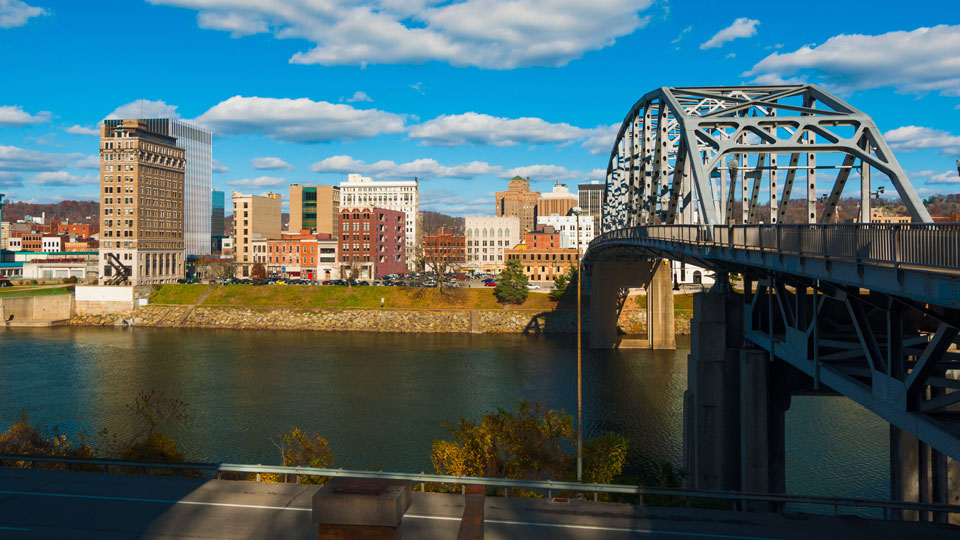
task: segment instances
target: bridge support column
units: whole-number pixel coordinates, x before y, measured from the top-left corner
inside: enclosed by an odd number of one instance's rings
[[[890,478],[891,500],[914,502],[930,502],[944,504],[960,504],[960,464],[892,425],[890,431]],[[938,513],[932,516],[922,515],[918,511],[905,510],[898,516],[895,512],[892,517],[912,521],[925,521],[948,522],[960,526],[960,516],[952,515],[948,517]]]
[[[622,293],[626,288],[646,287],[648,347],[655,349],[676,349],[672,274],[669,261],[594,261],[590,281],[590,347],[595,349],[616,348],[621,344],[618,332],[618,321],[626,296]]]
[[[694,317],[691,324],[691,353],[688,359],[688,388],[684,395],[684,460],[688,475],[689,487],[701,489],[738,489],[741,481],[740,465],[740,350],[743,334],[741,301],[738,295],[709,292],[696,294],[694,298]]]
[[[784,383],[785,375],[781,373],[783,366],[781,362],[771,363],[767,352],[760,350],[740,350],[740,452],[741,490],[746,492],[785,493],[785,414],[790,402],[790,394]],[[778,505],[769,503],[747,502],[746,510],[776,511]]]
[[[656,270],[646,289],[647,311],[647,332],[650,348],[655,349],[676,349],[674,300],[671,264],[669,260],[662,260]]]

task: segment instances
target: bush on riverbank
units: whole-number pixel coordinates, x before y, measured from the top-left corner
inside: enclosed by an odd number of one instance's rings
[[[456,425],[444,424],[452,436],[453,441],[441,439],[434,441],[431,459],[437,474],[445,475],[540,480],[574,481],[576,477],[576,440],[572,417],[564,412],[545,408],[544,404],[519,401],[512,412],[499,408],[495,412],[487,413],[478,422],[461,419]],[[630,444],[625,437],[610,433],[588,440],[584,442],[583,477],[586,482],[612,483],[622,474]],[[511,495],[541,497],[541,493],[524,490],[511,490]],[[440,490],[450,490],[445,486],[440,486]]]

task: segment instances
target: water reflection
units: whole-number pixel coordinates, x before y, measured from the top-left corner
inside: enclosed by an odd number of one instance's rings
[[[575,412],[576,382],[575,340],[513,335],[448,335],[149,329],[56,328],[0,330],[0,427],[5,429],[22,409],[41,422],[64,425],[68,430],[107,428],[124,436],[134,429],[128,405],[140,390],[159,390],[189,402],[189,417],[172,433],[191,459],[267,463],[279,461],[270,438],[293,425],[323,434],[336,452],[338,467],[430,472],[429,454],[432,441],[445,434],[441,423],[476,417],[499,406],[508,408],[520,398]],[[627,473],[650,481],[661,459],[680,464],[682,452],[682,395],[686,385],[687,342],[681,339],[678,351],[584,351],[584,436],[614,430],[634,440]],[[787,416],[788,488],[791,492],[869,496],[886,495],[885,453],[886,429],[884,423],[844,398],[795,397]]]

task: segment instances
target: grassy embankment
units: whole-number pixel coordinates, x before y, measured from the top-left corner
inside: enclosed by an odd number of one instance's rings
[[[74,285],[44,286],[22,285],[0,288],[0,297],[16,297],[39,296],[65,294],[71,294],[74,290]]]
[[[201,304],[205,306],[227,305],[234,306],[308,308],[379,308],[382,297],[386,308],[405,309],[479,309],[485,310],[512,309],[547,311],[558,309],[575,309],[573,302],[566,300],[560,303],[550,300],[547,294],[531,291],[524,304],[504,306],[496,301],[492,288],[447,289],[399,287],[358,286],[354,287],[274,285],[260,286],[242,285],[217,286]],[[186,285],[164,285],[155,289],[151,297],[151,302],[161,304],[194,304],[209,285]],[[675,316],[689,319],[692,313],[692,296],[676,294],[675,299]],[[646,297],[637,297],[633,309],[646,309]],[[584,299],[584,308],[589,307],[589,296]]]

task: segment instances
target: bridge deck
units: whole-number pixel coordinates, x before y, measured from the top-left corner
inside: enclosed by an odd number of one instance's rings
[[[652,255],[675,259],[694,260],[707,267],[754,267],[884,293],[951,308],[960,308],[960,224],[804,224],[762,225],[707,226],[703,225],[658,225],[621,229],[605,233],[592,242],[586,255],[589,260],[609,250],[638,248],[650,250]]]

